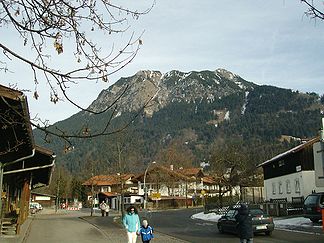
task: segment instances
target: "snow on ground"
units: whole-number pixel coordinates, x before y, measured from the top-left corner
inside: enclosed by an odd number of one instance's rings
[[[300,217],[294,217],[292,218],[287,218],[283,219],[277,218],[274,219],[274,223],[276,228],[284,228],[293,226],[306,227],[317,227],[321,228],[323,226],[319,225],[314,225],[308,218]],[[208,221],[217,222],[222,215],[216,214],[217,213],[212,213],[204,214],[204,212],[200,212],[202,213],[198,213],[191,216],[192,219],[198,219]]]

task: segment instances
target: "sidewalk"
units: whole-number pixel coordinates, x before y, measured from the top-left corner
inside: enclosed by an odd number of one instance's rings
[[[55,212],[55,210],[51,208],[44,208],[44,209],[34,215],[29,215],[25,221],[21,226],[20,229],[20,233],[17,235],[0,235],[0,242],[3,243],[20,243],[24,242],[25,237],[27,237],[33,220],[38,214],[66,214],[66,212],[62,210],[61,210],[56,213]]]

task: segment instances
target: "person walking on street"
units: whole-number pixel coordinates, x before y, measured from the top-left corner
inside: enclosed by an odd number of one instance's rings
[[[153,232],[153,227],[152,227],[149,225],[147,220],[145,218],[142,222],[142,225],[140,229],[138,234],[141,235],[142,242],[145,243],[149,243],[151,239],[155,238],[154,237]]]
[[[110,208],[108,203],[107,202],[105,210],[106,216],[110,216],[109,215]]]
[[[252,222],[252,218],[249,212],[248,206],[245,204],[241,204],[240,209],[239,207],[238,213],[235,217],[237,222],[238,222],[237,228],[239,237],[240,237],[240,243],[252,243],[253,241],[253,233]]]
[[[123,220],[123,224],[126,230],[127,230],[128,242],[129,243],[136,243],[137,237],[137,233],[139,233],[140,226],[140,222],[137,209],[133,206],[131,206],[127,208],[127,213],[124,215]]]
[[[106,212],[107,204],[106,205],[105,201],[102,201],[100,205],[100,206],[102,217],[104,217]]]

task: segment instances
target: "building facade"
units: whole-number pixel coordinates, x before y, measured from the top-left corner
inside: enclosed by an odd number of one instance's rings
[[[315,184],[315,177],[314,162],[313,147],[314,143],[318,142],[320,138],[314,138],[305,143],[297,146],[262,163],[257,166],[263,168],[264,175],[265,199],[268,200],[275,200],[284,199],[291,202],[294,198],[304,198],[314,191],[324,191],[324,187],[317,187]]]

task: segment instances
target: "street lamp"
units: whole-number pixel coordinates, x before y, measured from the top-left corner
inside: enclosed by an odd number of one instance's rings
[[[144,189],[144,209],[146,213],[147,194],[146,182],[146,178],[147,172],[151,164],[156,164],[156,162],[154,161],[151,163],[149,163],[145,171],[144,176],[144,185],[143,183]]]
[[[121,189],[120,202],[120,208],[122,217],[123,219],[124,213],[124,191],[123,193],[124,188],[122,187],[124,187],[122,178],[122,174],[121,173],[117,173],[117,174],[119,177],[121,185]]]

